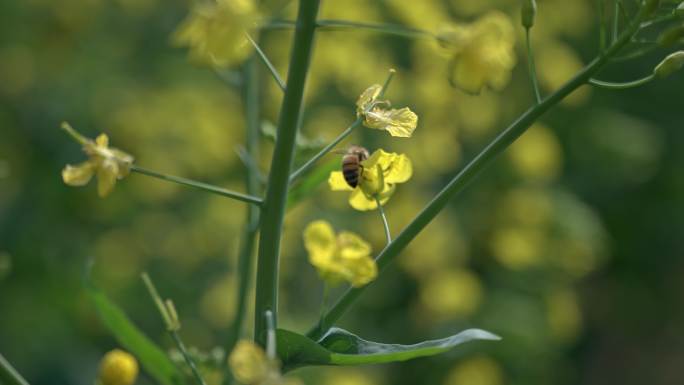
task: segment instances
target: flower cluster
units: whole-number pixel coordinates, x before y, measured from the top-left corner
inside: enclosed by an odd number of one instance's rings
[[[259,346],[248,340],[241,340],[236,345],[234,349],[229,356],[228,361],[232,373],[239,382],[246,385],[302,385],[301,381],[295,378],[284,378],[280,372],[277,360],[269,358]]]
[[[341,171],[335,171],[331,173],[328,181],[330,188],[334,191],[351,191],[349,202],[352,207],[361,211],[373,210],[378,208],[378,202],[383,206],[393,194],[397,184],[407,182],[412,177],[412,164],[409,158],[403,154],[389,153],[378,148],[368,159],[361,161],[361,170],[357,186],[353,187],[348,184]]]
[[[72,186],[81,186],[85,185],[92,179],[93,175],[97,175],[98,183],[98,193],[100,197],[105,197],[112,191],[117,180],[121,179],[129,174],[134,158],[130,155],[120,150],[108,147],[109,141],[107,134],[100,134],[94,141],[83,136],[72,128],[68,123],[63,123],[62,128],[66,130],[71,136],[83,146],[83,150],[90,158],[86,161],[76,165],[66,165],[62,172],[62,177],[65,184]]]
[[[173,37],[173,41],[177,46],[190,46],[190,54],[192,58],[202,63],[222,67],[240,63],[252,53],[253,47],[247,39],[247,33],[255,28],[258,17],[255,5],[252,0],[216,0],[209,3],[203,3],[197,4],[191,13],[176,31]]]
[[[332,226],[326,221],[318,220],[309,224],[304,231],[304,243],[309,255],[309,261],[317,270],[322,279],[331,286],[335,286],[344,281],[348,282],[354,287],[363,286],[372,281],[377,275],[377,265],[370,255],[372,250],[370,245],[354,233],[343,231],[336,235]]]
[[[450,57],[450,81],[456,86],[469,93],[477,94],[484,88],[488,87],[497,90],[502,88],[508,83],[511,72],[516,63],[514,48],[515,38],[514,28],[509,18],[503,13],[492,11],[469,25],[449,25],[442,28],[437,34],[439,44],[445,49]]]

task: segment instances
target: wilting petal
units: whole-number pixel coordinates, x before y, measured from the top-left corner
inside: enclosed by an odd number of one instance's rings
[[[342,231],[338,236],[338,243],[340,251],[340,257],[343,259],[355,260],[369,256],[372,250],[370,244],[365,241],[359,236],[351,232]]]
[[[417,126],[418,116],[407,107],[400,109],[395,109],[385,110],[377,108],[367,113],[364,121],[364,125],[371,128],[388,131],[393,137],[410,137]]]
[[[373,84],[362,93],[356,103],[357,109],[357,114],[360,116],[364,114],[368,110],[371,105],[377,98],[382,90],[382,86],[378,84]]]
[[[345,181],[342,171],[335,171],[330,174],[328,181],[329,187],[330,185],[331,190],[336,191],[350,191],[355,190]]]
[[[119,168],[117,162],[111,160],[105,159],[99,166],[97,170],[98,188],[98,195],[101,197],[106,197],[113,189],[117,179],[119,172]]]
[[[90,180],[94,174],[96,165],[92,161],[88,161],[75,165],[67,165],[62,171],[62,175],[64,183],[71,186],[82,186],[87,184]]]

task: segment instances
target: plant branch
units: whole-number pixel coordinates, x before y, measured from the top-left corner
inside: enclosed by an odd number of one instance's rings
[[[0,353],[0,384],[11,385],[29,385],[27,381],[18,373],[4,357]]]
[[[634,88],[645,84],[655,79],[655,74],[651,74],[647,76],[633,81],[625,82],[610,82],[592,78],[588,82],[592,85],[601,88],[614,90],[618,90]]]
[[[252,45],[257,53],[262,62],[265,64],[273,78],[276,82],[281,90],[284,92],[286,88],[286,84],[285,83],[277,71],[277,70],[257,43],[257,42],[253,40],[251,36],[246,32],[246,36],[248,40]]]
[[[257,205],[262,205],[262,199],[258,197],[229,190],[205,183],[184,178],[160,173],[138,166],[132,164],[130,171],[168,181],[183,185],[192,187],[219,195]]]
[[[237,269],[238,286],[237,303],[233,323],[230,328],[226,347],[226,351],[230,353],[241,336],[243,330],[246,313],[248,295],[253,273],[253,259],[259,223],[259,213],[257,207],[247,206],[246,225],[242,237],[238,258]],[[259,81],[256,58],[252,57],[245,65],[243,72],[245,79],[244,101],[246,110],[246,145],[245,154],[251,161],[258,155],[260,114],[259,107]],[[247,192],[251,194],[258,194],[261,186],[257,167],[247,167],[245,181]]]
[[[387,244],[391,243],[392,239],[391,238],[391,234],[387,217],[386,216],[384,209],[378,197],[375,197],[375,200],[378,207],[378,211],[380,214],[383,223]]]
[[[615,43],[610,46],[606,52],[593,60],[570,80],[559,89],[550,95],[539,104],[530,108],[500,134],[458,173],[422,210],[392,242],[384,249],[380,253],[377,260],[380,275],[385,269],[396,257],[446,206],[451,199],[465,188],[483,169],[489,165],[536,121],[546,112],[575,90],[588,82],[590,78],[600,71],[607,62],[609,58],[619,52],[630,40],[637,31],[640,23],[646,12],[643,6],[638,15]],[[373,283],[363,287],[348,289],[323,318],[323,322],[309,331],[308,336],[315,340],[321,337],[325,331],[345,313],[349,308]]]
[[[343,30],[347,29],[360,30],[367,30],[402,37],[422,39],[437,39],[436,35],[432,32],[425,30],[412,28],[399,25],[380,23],[373,23],[334,19],[319,20],[316,24],[317,28],[321,30]],[[261,29],[288,29],[293,27],[295,22],[287,20],[275,20],[263,25]]]
[[[525,28],[526,42],[528,62],[528,68],[529,74],[534,92],[535,98],[537,104],[541,103],[542,99],[539,87],[536,70],[535,62],[532,48],[531,44],[530,33],[530,28]]]
[[[278,125],[277,136],[268,182],[266,196],[260,218],[261,234],[259,241],[259,253],[257,267],[255,310],[255,341],[262,346],[266,346],[267,326],[263,316],[269,309],[273,314],[274,327],[277,327],[278,267],[282,227],[286,206],[290,172],[293,161],[296,136],[300,119],[304,90],[312,52],[317,16],[320,0],[300,0],[294,38],[294,44],[288,69],[287,86],[282,103]]]

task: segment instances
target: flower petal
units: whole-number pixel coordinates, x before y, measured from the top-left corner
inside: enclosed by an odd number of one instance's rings
[[[62,171],[62,177],[65,184],[72,186],[81,186],[85,185],[89,182],[93,175],[95,171],[95,165],[92,161],[87,161],[76,165],[67,165]]]
[[[377,208],[377,204],[373,198],[368,196],[360,189],[355,189],[351,194],[349,198],[349,202],[352,207],[357,210],[362,211],[366,211],[373,210]]]
[[[362,93],[356,103],[357,109],[357,115],[362,116],[365,112],[376,99],[379,95],[382,89],[382,86],[378,84],[373,84]]]
[[[368,112],[365,116],[364,124],[366,127],[388,131],[393,137],[410,137],[415,129],[417,125],[418,118],[416,114],[407,107],[400,109],[395,109],[385,110],[378,108],[373,109],[373,111]]]
[[[335,171],[330,174],[328,181],[329,187],[330,185],[331,190],[336,191],[353,191],[354,189],[348,184],[344,178],[342,171]]]
[[[113,189],[119,174],[119,168],[117,162],[109,159],[104,159],[97,169],[98,189],[98,195],[101,197],[106,197]]]
[[[355,261],[349,266],[351,270],[351,282],[350,282],[353,287],[360,287],[365,285],[369,283],[377,277],[377,266],[375,261],[369,256],[365,257]]]
[[[338,243],[340,250],[340,258],[348,260],[355,260],[369,256],[372,250],[371,245],[361,238],[361,237],[354,233],[346,231],[342,231],[338,236]]]
[[[97,147],[103,148],[107,148],[109,143],[109,139],[107,135],[105,134],[100,134],[95,140]]]
[[[385,182],[392,184],[399,183],[403,183],[407,181],[411,178],[412,174],[412,163],[406,155],[402,154],[397,154],[393,159],[390,167],[385,171],[384,176]]]
[[[337,243],[334,230],[330,224],[325,221],[319,220],[310,223],[304,230],[304,239],[305,247],[309,254],[309,260],[317,268],[321,265],[332,259],[337,249]]]

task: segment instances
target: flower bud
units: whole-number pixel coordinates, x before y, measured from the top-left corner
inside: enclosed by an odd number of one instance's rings
[[[684,65],[684,51],[679,51],[669,55],[659,64],[654,68],[654,73],[657,77],[664,78],[669,76],[675,72],[681,69]]]
[[[521,22],[523,26],[527,29],[533,27],[536,15],[537,9],[536,0],[524,0],[521,11]]]
[[[136,380],[138,373],[138,364],[136,360],[131,354],[119,349],[115,349],[105,354],[100,364],[98,379],[102,385],[132,385]]]
[[[684,38],[684,24],[667,30],[660,34],[657,40],[659,45],[665,47],[670,46],[676,43],[681,39]]]

